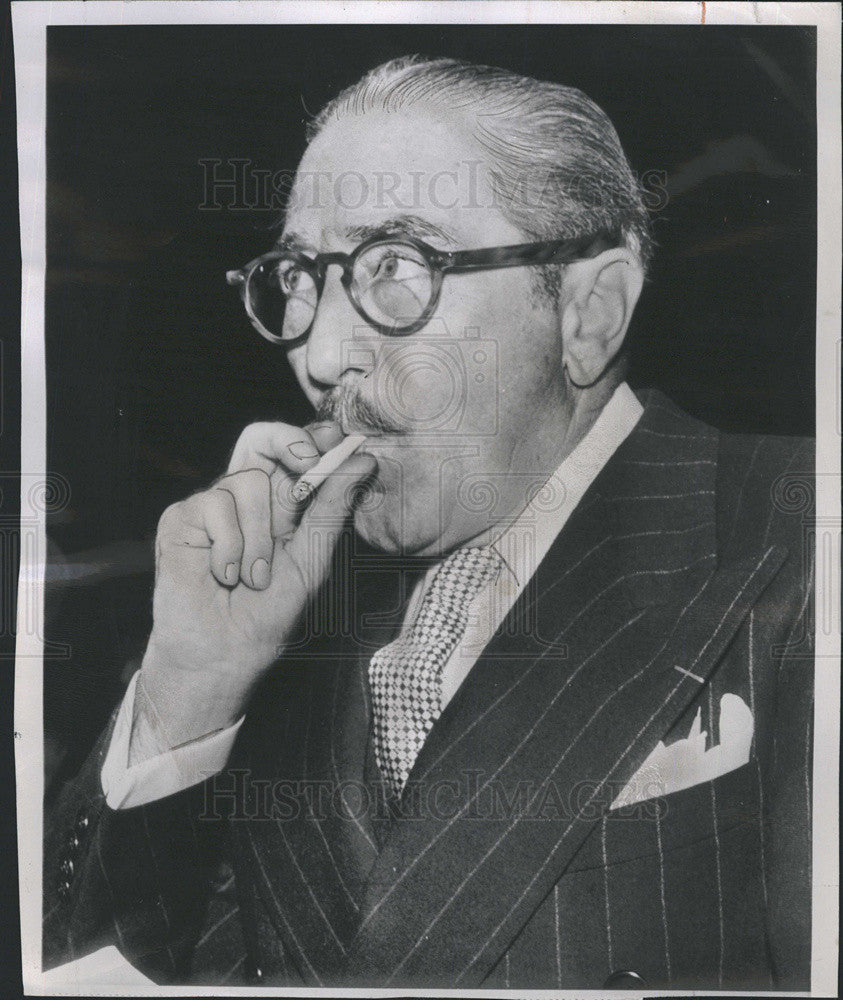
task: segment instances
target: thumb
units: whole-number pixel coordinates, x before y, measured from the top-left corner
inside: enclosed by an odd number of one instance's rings
[[[324,482],[286,547],[287,554],[294,560],[311,594],[323,581],[329,571],[334,551],[354,506],[359,501],[361,485],[377,471],[377,461],[371,454],[359,453],[351,456]]]

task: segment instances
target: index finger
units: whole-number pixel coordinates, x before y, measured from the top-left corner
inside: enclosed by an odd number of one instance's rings
[[[306,424],[304,429],[309,432],[315,442],[321,453],[325,453],[340,443],[344,436],[338,422],[331,420],[324,420]]]
[[[227,470],[227,475],[256,467],[271,476],[280,467],[295,475],[300,475],[317,463],[321,453],[314,437],[305,429],[278,422],[260,422],[249,425],[241,434],[236,444]]]

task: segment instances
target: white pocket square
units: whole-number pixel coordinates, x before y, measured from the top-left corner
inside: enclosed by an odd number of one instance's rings
[[[688,737],[666,745],[660,741],[641,767],[612,803],[611,810],[686,789],[726,774],[748,762],[754,730],[754,720],[751,710],[738,695],[726,693],[720,699],[719,729],[720,743],[706,750],[707,733],[701,729],[701,708],[697,712]]]

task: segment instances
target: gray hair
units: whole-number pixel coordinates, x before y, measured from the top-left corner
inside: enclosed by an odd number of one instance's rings
[[[308,141],[312,141],[330,121],[349,113],[360,114],[370,110],[393,112],[414,104],[441,105],[474,117],[474,137],[488,154],[492,186],[503,215],[533,240],[588,236],[605,229],[636,254],[645,268],[652,251],[649,221],[641,190],[627,160],[612,122],[590,98],[575,88],[522,76],[509,71],[448,58],[429,59],[413,55],[394,59],[376,67],[329,102],[308,125]]]

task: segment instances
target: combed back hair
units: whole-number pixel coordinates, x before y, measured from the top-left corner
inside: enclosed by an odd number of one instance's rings
[[[645,269],[652,249],[648,217],[640,189],[610,119],[588,96],[574,88],[522,76],[509,71],[448,58],[429,59],[413,55],[391,60],[371,70],[360,81],[341,92],[308,124],[308,141],[314,139],[333,119],[373,111],[394,112],[418,105],[467,116],[476,140],[486,153],[495,199],[505,217],[522,230],[528,240],[580,237],[607,230],[637,255]],[[551,284],[558,279],[558,268],[554,268]]]

